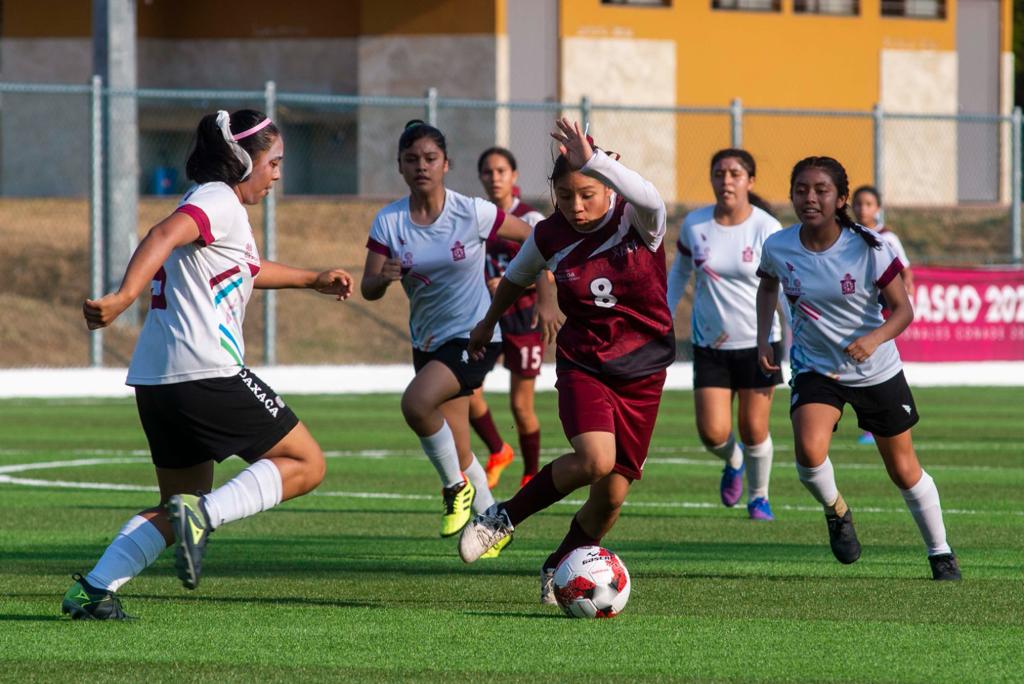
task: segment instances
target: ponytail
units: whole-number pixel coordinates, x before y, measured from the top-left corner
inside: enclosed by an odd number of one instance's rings
[[[751,205],[757,207],[774,218],[777,218],[774,213],[771,205],[769,202],[753,191],[748,191],[748,200]]]
[[[872,249],[880,249],[882,243],[877,236],[867,228],[855,222],[848,212],[848,205],[845,204],[836,210],[835,217],[841,228],[846,228],[851,230],[864,240]]]

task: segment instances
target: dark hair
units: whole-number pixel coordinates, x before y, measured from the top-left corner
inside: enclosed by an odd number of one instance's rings
[[[799,161],[793,168],[790,181],[790,197],[792,195],[796,180],[800,173],[808,169],[814,168],[822,170],[829,175],[837,189],[838,196],[849,198],[849,180],[845,169],[836,159],[825,156],[812,156]],[[872,248],[877,249],[881,247],[881,242],[873,232],[855,222],[848,212],[848,203],[836,209],[835,216],[837,222],[841,228],[848,228],[857,234]]]
[[[246,166],[236,155],[224,137],[217,123],[217,113],[204,115],[197,126],[193,148],[186,163],[186,176],[197,183],[203,183],[220,181],[232,186],[242,182]],[[259,131],[236,142],[254,161],[258,154],[269,149],[280,134],[279,130],[272,121]],[[234,135],[243,132],[268,119],[264,113],[249,109],[243,109],[230,114],[230,130]]]
[[[710,167],[712,174],[716,165],[724,159],[731,158],[735,158],[747,172],[750,178],[756,178],[756,163],[753,157],[748,151],[737,148],[727,148],[718,151],[711,157]],[[754,206],[764,211],[774,217],[775,215],[769,202],[753,191],[748,191],[748,201]]]
[[[488,157],[495,155],[500,155],[506,159],[512,171],[517,171],[517,163],[515,158],[511,151],[506,148],[498,146],[493,146],[483,151],[479,157],[477,165],[478,173],[482,173],[484,164]]]
[[[875,197],[876,202],[881,208],[882,202],[880,194],[876,187],[869,185],[862,185],[853,192],[852,199],[856,199],[858,195],[865,193],[870,194]]]
[[[398,150],[399,156],[404,151],[409,148],[418,140],[426,137],[432,139],[443,153],[445,158],[448,159],[446,144],[446,140],[444,134],[437,128],[419,119],[415,119],[407,122],[399,140]]]

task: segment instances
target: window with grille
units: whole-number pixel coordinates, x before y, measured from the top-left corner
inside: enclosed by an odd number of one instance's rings
[[[859,0],[794,0],[794,13],[801,14],[812,14],[846,16],[858,16],[860,12]]]
[[[752,11],[777,12],[781,11],[781,0],[712,0],[712,9],[719,10]]]
[[[881,5],[881,16],[935,19],[946,19],[946,0],[882,0]]]

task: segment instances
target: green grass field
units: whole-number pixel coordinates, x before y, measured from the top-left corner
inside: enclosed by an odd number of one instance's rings
[[[514,543],[499,559],[464,566],[452,541],[436,537],[440,505],[437,477],[399,416],[397,396],[293,397],[291,403],[330,455],[327,478],[315,493],[220,530],[210,539],[201,586],[192,593],[180,588],[169,553],[120,592],[127,611],[141,619],[123,623],[72,622],[57,616],[70,573],[88,571],[117,530],[134,512],[155,502],[154,481],[133,403],[128,400],[2,401],[0,413],[0,680],[261,681],[336,680],[561,681],[606,680],[991,682],[1024,680],[1024,416],[1019,389],[919,389],[915,393],[923,419],[915,433],[919,454],[940,488],[949,538],[960,558],[965,579],[959,583],[932,583],[917,528],[871,447],[859,446],[852,413],[842,423],[831,450],[840,486],[853,510],[864,552],[859,563],[843,567],[832,558],[821,511],[795,478],[785,392],[780,393],[772,423],[777,450],[771,497],[778,521],[757,524],[717,503],[720,466],[698,447],[690,392],[667,392],[646,473],[605,545],[619,553],[633,576],[632,598],[624,613],[612,621],[577,621],[538,603],[537,566],[563,536],[582,491],[521,525]],[[547,459],[565,445],[550,393],[538,396]],[[490,396],[499,425],[512,437],[505,397]],[[507,497],[518,480],[518,460],[498,489]],[[232,458],[217,471],[222,481],[243,465]],[[62,461],[63,466],[23,467]]]

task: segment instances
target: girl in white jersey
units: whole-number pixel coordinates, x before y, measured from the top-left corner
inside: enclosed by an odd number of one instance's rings
[[[766,373],[779,370],[769,336],[780,284],[790,305],[793,323],[791,410],[799,479],[824,508],[833,554],[845,565],[857,561],[861,551],[848,506],[838,491],[828,451],[832,435],[847,403],[853,406],[860,427],[873,433],[888,474],[900,490],[923,536],[934,580],[960,579],[958,562],[947,542],[938,492],[933,479],[921,468],[912,443],[911,428],[919,418],[893,339],[913,320],[913,310],[899,275],[904,266],[893,250],[875,233],[853,222],[846,212],[850,186],[844,168],[830,157],[810,157],[796,164],[791,175],[791,199],[800,223],[775,234],[764,243],[758,274],[762,279],[757,296],[759,362]],[[886,320],[882,316],[882,296],[892,312]]]
[[[153,299],[129,366],[127,384],[134,386],[141,421],[149,443],[160,492],[160,505],[142,511],[127,522],[87,577],[78,577],[63,599],[62,610],[77,619],[125,619],[116,591],[154,561],[175,539],[178,574],[186,588],[195,589],[200,579],[202,554],[211,531],[226,523],[247,517],[314,489],[324,477],[325,463],[320,447],[297,417],[275,392],[244,366],[243,317],[252,289],[309,288],[346,300],[353,284],[349,274],[339,269],[316,273],[260,259],[244,206],[259,204],[280,177],[284,143],[276,126],[261,112],[242,110],[230,115],[224,110],[204,117],[198,125],[195,147],[186,164],[187,176],[198,184],[188,192],[175,212],[152,228],[133,254],[118,291],[84,303],[84,316],[90,330],[108,326],[150,285]],[[252,465],[212,492],[214,465],[235,453]]]
[[[458,533],[469,520],[471,509],[480,513],[493,503],[484,469],[470,450],[469,398],[493,366],[500,349],[500,335],[495,335],[484,360],[471,359],[467,349],[469,331],[488,308],[490,297],[484,277],[485,243],[496,236],[521,242],[530,234],[530,226],[483,198],[471,198],[446,189],[443,182],[449,166],[444,135],[436,128],[416,119],[408,123],[398,142],[398,167],[411,193],[378,212],[369,235],[361,292],[367,300],[381,299],[393,281],[400,281],[410,301],[410,329],[416,375],[403,394],[401,405],[405,420],[419,438],[426,455],[440,475],[444,505],[440,536],[447,537]]]
[[[742,496],[744,471],[748,480],[748,515],[753,520],[774,520],[767,495],[773,456],[773,445],[768,427],[774,386],[783,382],[780,371],[765,375],[758,366],[755,303],[758,281],[756,270],[764,240],[782,227],[766,209],[767,205],[752,190],[756,173],[755,161],[749,153],[740,149],[723,149],[711,158],[711,183],[717,203],[689,213],[681,226],[676,260],[668,280],[668,306],[673,315],[692,272],[697,272],[692,313],[692,330],[695,410],[698,433],[705,448],[725,462],[720,483],[720,495],[723,505],[733,507]],[[777,355],[781,355],[780,329],[777,316],[773,319],[770,340]],[[737,420],[742,446],[736,441],[732,428],[732,401],[738,395]]]

